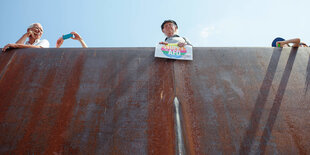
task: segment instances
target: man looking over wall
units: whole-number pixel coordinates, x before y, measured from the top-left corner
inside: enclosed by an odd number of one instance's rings
[[[41,24],[39,23],[34,23],[29,26],[26,33],[14,44],[15,43],[5,45],[2,50],[4,52],[9,48],[49,48],[49,44],[48,40],[45,39],[41,40],[40,39],[43,34],[43,28]],[[25,42],[27,38],[29,39],[27,40],[29,41]]]
[[[167,45],[169,43],[177,43],[179,47],[185,47],[183,46],[188,45],[192,46],[188,39],[184,38],[186,37],[181,37],[177,34],[178,32],[178,27],[177,23],[173,20],[166,20],[162,23],[161,27],[162,31],[166,36],[166,38],[164,42],[159,42],[159,44],[163,44]]]

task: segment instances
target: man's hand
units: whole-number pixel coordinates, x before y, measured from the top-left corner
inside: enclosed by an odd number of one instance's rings
[[[87,46],[83,39],[82,38],[79,34],[75,32],[71,32],[72,35],[73,33],[74,37],[70,37],[75,40],[79,40],[83,48],[87,48]]]
[[[178,46],[181,47],[183,47],[187,44],[184,42],[178,42]]]
[[[34,32],[30,29],[28,29],[26,34],[24,34],[28,37],[31,37],[29,36],[34,37]]]
[[[169,43],[167,42],[159,42],[159,44],[162,44],[167,45]]]
[[[57,40],[56,44],[56,48],[58,48],[62,45],[64,41],[62,37],[61,37]]]
[[[2,52],[4,52],[9,48],[15,48],[16,46],[16,44],[7,44],[7,45],[3,47]]]
[[[72,35],[73,33],[73,37],[71,37],[72,39],[81,41],[82,40],[83,40],[78,33],[74,32],[71,32]]]
[[[27,38],[32,35],[33,35],[33,31],[29,30],[30,31],[26,31],[28,32],[24,34],[26,38],[27,36]]]

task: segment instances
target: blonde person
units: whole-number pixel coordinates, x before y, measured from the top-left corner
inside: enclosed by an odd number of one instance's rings
[[[15,43],[5,45],[2,50],[4,52],[8,50],[6,49],[13,48],[49,48],[49,43],[47,39],[40,40],[43,34],[43,28],[41,24],[39,23],[36,23],[32,24],[28,27],[27,32]],[[28,41],[26,41],[27,39],[28,37]]]

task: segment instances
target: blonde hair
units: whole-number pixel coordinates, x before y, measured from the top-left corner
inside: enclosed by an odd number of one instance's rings
[[[36,25],[39,25],[42,29],[43,32],[43,26],[39,23],[33,23],[29,25],[28,29],[32,28]]]

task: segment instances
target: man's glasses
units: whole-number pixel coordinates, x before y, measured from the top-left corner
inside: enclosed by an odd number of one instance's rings
[[[34,32],[37,33],[43,33],[43,30],[41,28],[37,27],[33,27]]]

